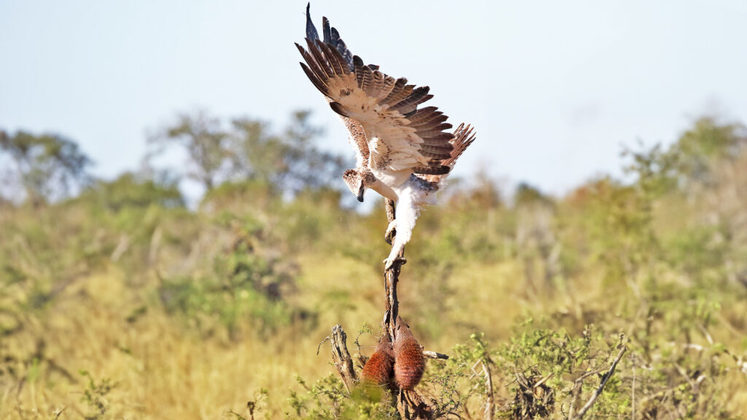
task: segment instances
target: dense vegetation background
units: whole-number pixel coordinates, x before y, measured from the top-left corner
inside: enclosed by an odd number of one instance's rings
[[[300,111],[283,130],[245,117],[224,122],[205,113],[180,116],[150,139],[151,151],[140,168],[111,180],[95,179],[88,173],[92,162],[74,141],[54,134],[0,131],[0,418],[169,418],[386,417],[388,408],[346,396],[324,349],[317,355],[317,345],[338,322],[349,331],[351,350],[371,354],[383,309],[382,260],[388,251],[382,237],[386,223],[381,202],[368,214],[357,211],[349,194],[340,192],[339,174],[348,162],[315,146],[321,130],[309,124],[308,114]],[[622,345],[629,347],[604,391],[587,416],[599,418],[746,418],[747,412],[747,133],[743,125],[702,117],[669,147],[625,150],[626,178],[601,175],[561,197],[548,196],[527,184],[506,192],[487,176],[451,181],[437,205],[426,210],[417,225],[400,283],[402,313],[425,348],[451,354],[450,361],[430,361],[420,391],[442,415],[479,418],[489,397],[485,371],[491,372],[495,417],[566,417],[586,402]],[[159,155],[180,148],[187,159],[182,172],[159,167]],[[198,203],[189,206],[178,186],[186,177],[206,191]]]

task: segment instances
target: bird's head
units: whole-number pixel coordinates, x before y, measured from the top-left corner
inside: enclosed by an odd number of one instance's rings
[[[347,169],[343,175],[343,180],[349,189],[357,198],[359,202],[363,202],[365,189],[374,183],[376,179],[372,172],[367,169],[362,170],[358,169]]]

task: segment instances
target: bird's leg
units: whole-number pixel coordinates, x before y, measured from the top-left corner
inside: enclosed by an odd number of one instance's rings
[[[400,252],[404,249],[405,244],[397,240],[395,235],[395,240],[390,253],[388,257],[384,260],[385,266],[385,270],[388,270],[392,267],[394,263],[398,261],[402,264],[406,263],[406,259],[402,257],[399,257]]]
[[[397,219],[393,219],[391,222],[390,221],[386,230],[384,238],[386,242],[390,245],[392,245],[392,241],[393,239],[396,235],[396,223]]]
[[[393,235],[392,248],[390,253],[385,262],[385,269],[390,269],[395,262],[400,259],[400,254],[403,250],[405,245],[409,242],[419,211],[413,199],[413,194],[408,190],[401,196],[395,211],[394,221],[390,222],[390,226],[396,231],[396,235]]]

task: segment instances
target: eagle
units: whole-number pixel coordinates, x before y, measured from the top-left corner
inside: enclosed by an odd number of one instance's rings
[[[364,63],[360,57],[351,53],[335,28],[323,16],[322,39],[311,19],[309,3],[306,9],[306,48],[295,43],[304,61],[299,63],[311,82],[326,98],[332,110],[340,115],[350,134],[349,140],[356,153],[356,168],[344,171],[343,181],[359,201],[363,202],[365,189],[371,189],[396,203],[395,218],[390,222],[385,235],[388,242],[395,232],[391,251],[385,262],[385,268],[389,269],[411,237],[417,219],[423,207],[433,201],[434,192],[439,189],[458,158],[475,139],[474,129],[469,125],[461,124],[452,132],[447,131],[453,126],[445,121],[449,118],[435,106],[421,106],[433,97],[428,86],[415,87],[403,77],[396,79],[380,71],[378,65]]]

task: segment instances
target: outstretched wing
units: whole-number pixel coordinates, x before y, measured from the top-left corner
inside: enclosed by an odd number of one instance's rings
[[[435,107],[418,108],[418,106],[431,98],[428,87],[416,87],[408,84],[405,78],[395,79],[379,71],[376,65],[365,65],[359,56],[352,56],[352,63],[345,54],[349,52],[334,28],[329,28],[326,18],[324,24],[325,41],[319,40],[316,30],[307,22],[307,50],[296,44],[306,63],[300,63],[304,71],[315,87],[327,97],[333,110],[344,117],[359,123],[365,133],[370,153],[369,167],[382,169],[387,167],[396,170],[410,169],[414,172],[426,174],[446,174],[450,169],[441,161],[449,158],[453,149],[451,133],[444,132],[452,126],[444,121],[448,118]],[[329,32],[329,41],[325,38]]]
[[[369,158],[369,150],[366,135],[364,130],[360,123],[347,117],[341,116],[344,123],[350,134],[349,140],[356,153],[357,166],[360,167],[368,164]],[[340,37],[338,32],[335,28],[331,27],[326,17],[323,17],[323,42],[335,48],[343,58],[347,67],[352,71],[353,67],[352,53],[348,50],[344,42]],[[316,27],[314,25],[310,15],[310,2],[306,9],[306,36],[307,40],[320,41]]]
[[[453,146],[453,150],[451,152],[449,157],[442,162],[443,165],[453,168],[456,161],[466,148],[473,143],[476,138],[476,134],[474,132],[474,128],[469,124],[465,126],[465,124],[461,123],[454,132],[454,138],[452,142]]]
[[[442,165],[446,166],[450,169],[454,167],[456,161],[466,149],[469,146],[473,143],[476,138],[476,135],[472,126],[461,123],[454,132],[452,141],[453,149],[451,152],[449,157],[441,161]],[[443,174],[437,175],[428,175],[422,176],[426,181],[438,184],[447,176]]]

